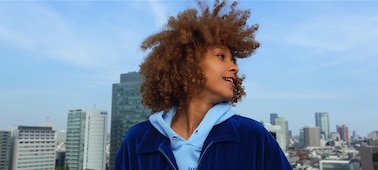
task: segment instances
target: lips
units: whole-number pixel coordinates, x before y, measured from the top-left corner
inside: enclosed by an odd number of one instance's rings
[[[230,82],[235,85],[235,78],[233,77],[223,77],[223,79]]]

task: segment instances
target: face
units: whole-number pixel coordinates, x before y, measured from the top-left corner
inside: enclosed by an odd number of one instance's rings
[[[213,104],[221,102],[230,100],[233,96],[233,90],[235,86],[236,73],[238,72],[238,68],[236,64],[236,60],[233,57],[229,49],[225,46],[210,46],[204,54],[203,53],[202,59],[200,64],[204,72],[206,80],[205,86],[199,92],[199,97],[209,101]]]

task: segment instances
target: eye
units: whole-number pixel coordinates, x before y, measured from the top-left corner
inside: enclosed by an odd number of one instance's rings
[[[221,54],[217,54],[216,56],[220,58],[222,60],[226,59],[225,58],[225,55]]]
[[[232,58],[231,61],[236,64],[237,62],[236,58]]]

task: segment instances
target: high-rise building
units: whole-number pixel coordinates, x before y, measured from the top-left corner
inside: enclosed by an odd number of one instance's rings
[[[275,125],[275,119],[278,118],[278,114],[276,113],[271,113],[270,116],[270,124]]]
[[[335,141],[340,141],[341,140],[340,133],[338,132],[331,132],[330,135],[330,140]]]
[[[378,145],[362,145],[360,148],[359,152],[361,159],[361,168],[364,170],[377,170],[378,168]]]
[[[301,146],[304,147],[319,147],[320,145],[320,132],[319,127],[306,126],[301,129],[300,130],[300,136]]]
[[[103,110],[91,109],[78,109],[76,110],[70,110],[68,114],[67,124],[66,139],[66,148],[65,159],[64,163],[66,168],[71,169],[85,169],[102,170],[106,169],[106,144],[107,124],[108,120],[107,111]]]
[[[66,139],[66,130],[59,130],[61,131],[56,131],[55,133],[55,137],[57,144],[64,143],[65,143]]]
[[[275,117],[275,125],[278,125],[280,128],[276,135],[276,139],[282,149],[282,150],[286,151],[288,144],[288,138],[289,140],[288,133],[288,121],[281,117],[277,117],[276,119]]]
[[[348,126],[346,125],[338,125],[336,126],[337,130],[337,131],[340,135],[340,139],[344,141],[345,142],[349,143],[349,133]]]
[[[330,126],[328,112],[316,112],[315,115],[315,119],[316,127],[319,127],[320,131],[320,134],[323,140],[328,141],[330,133]]]
[[[355,129],[353,132],[352,139],[355,140],[359,139],[360,138],[357,131]]]
[[[367,137],[368,139],[372,139],[377,140],[378,138],[378,131],[373,131],[369,133],[368,133]]]
[[[277,132],[279,132],[281,127],[277,125],[273,125],[269,123],[267,123],[261,122],[266,129],[271,133],[276,140],[277,140]],[[281,149],[283,149],[282,147]]]
[[[302,147],[306,147],[305,139],[304,128],[300,128],[302,129],[299,129],[299,137],[298,142],[299,140],[299,146]]]
[[[3,170],[8,170],[10,167],[11,142],[11,132],[9,131],[0,130],[0,169]]]
[[[111,129],[110,152],[109,169],[113,169],[115,158],[116,153],[122,141],[124,136],[129,129],[136,124],[143,121],[147,120],[149,115],[151,114],[151,110],[143,106],[141,103],[140,87],[141,83],[144,79],[138,72],[130,72],[125,74],[121,74],[120,79],[120,83],[113,84],[112,95],[112,100]]]
[[[11,169],[26,170],[55,169],[55,146],[54,131],[52,127],[38,126],[20,126],[16,127],[13,127],[11,136],[12,140],[12,160]]]
[[[60,130],[55,132],[56,148],[56,167],[59,167],[64,168],[65,155],[66,149],[66,143],[65,145],[66,139],[66,130]]]
[[[288,126],[288,121],[281,117],[279,117],[277,113],[271,113],[270,116],[270,121],[271,125],[275,125],[279,126],[279,129],[275,131],[276,137],[276,139],[280,146],[282,150],[286,150],[288,145],[290,142]]]

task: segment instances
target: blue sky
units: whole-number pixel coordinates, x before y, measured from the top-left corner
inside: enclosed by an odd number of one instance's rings
[[[73,109],[97,108],[111,111],[111,98],[112,84],[119,82],[120,74],[139,70],[139,65],[146,53],[141,51],[139,47],[144,38],[161,30],[168,17],[186,8],[196,6],[192,1],[134,1],[0,1],[0,8],[0,111],[0,129],[6,129],[13,125],[39,125],[47,121],[56,124],[58,130],[65,129],[68,110]],[[239,8],[251,9],[252,13],[248,24],[260,24],[256,38],[262,45],[249,59],[239,60],[240,73],[247,76],[244,85],[248,94],[235,109],[239,114],[261,121],[269,122],[269,113],[276,113],[289,121],[289,129],[298,134],[301,127],[308,125],[315,125],[315,112],[329,112],[331,127],[331,131],[336,131],[336,124],[347,124],[351,133],[354,129],[361,135],[365,136],[370,132],[378,129],[378,14],[378,1],[241,1]]]

